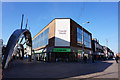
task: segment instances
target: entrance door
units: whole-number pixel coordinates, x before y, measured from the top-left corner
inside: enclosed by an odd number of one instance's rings
[[[69,59],[68,54],[69,53],[60,52],[62,53],[55,53],[55,58],[57,62],[63,61],[62,62],[68,61],[68,57]]]

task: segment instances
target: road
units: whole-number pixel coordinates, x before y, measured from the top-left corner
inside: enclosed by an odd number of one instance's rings
[[[8,69],[4,70],[3,73],[3,78],[51,78],[68,79],[87,78],[118,78],[118,64],[113,60],[109,60],[105,61],[97,61],[94,63],[72,63],[74,62],[68,63],[63,62],[53,63],[36,62],[28,62],[16,61],[11,63]]]

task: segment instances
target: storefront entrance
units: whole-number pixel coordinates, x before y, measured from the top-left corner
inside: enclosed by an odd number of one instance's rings
[[[55,54],[55,61],[58,62],[67,62],[74,61],[73,57],[74,59],[74,57],[73,53],[69,52],[58,52],[56,53]]]

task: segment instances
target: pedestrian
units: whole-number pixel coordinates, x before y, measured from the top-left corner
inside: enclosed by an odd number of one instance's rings
[[[92,63],[94,63],[94,55],[92,55]]]
[[[118,63],[119,58],[116,54],[115,61],[116,59],[116,63]]]
[[[88,57],[84,56],[84,63],[87,63],[87,58]]]

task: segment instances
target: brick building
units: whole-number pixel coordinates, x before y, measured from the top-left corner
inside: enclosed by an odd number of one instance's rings
[[[73,20],[69,18],[56,18],[53,20],[45,27],[36,35],[34,36],[32,40],[33,40],[33,50],[34,56],[36,56],[38,60],[51,61],[76,61],[81,60],[82,56],[83,56],[82,53],[84,52],[84,55],[87,56],[88,59],[89,57],[92,52],[92,34],[85,29],[83,28]],[[83,50],[84,48],[84,51]]]
[[[100,59],[104,59],[105,55],[104,50],[104,46],[103,46],[98,42],[100,41],[95,38],[93,38],[92,41],[92,47],[95,60]]]

